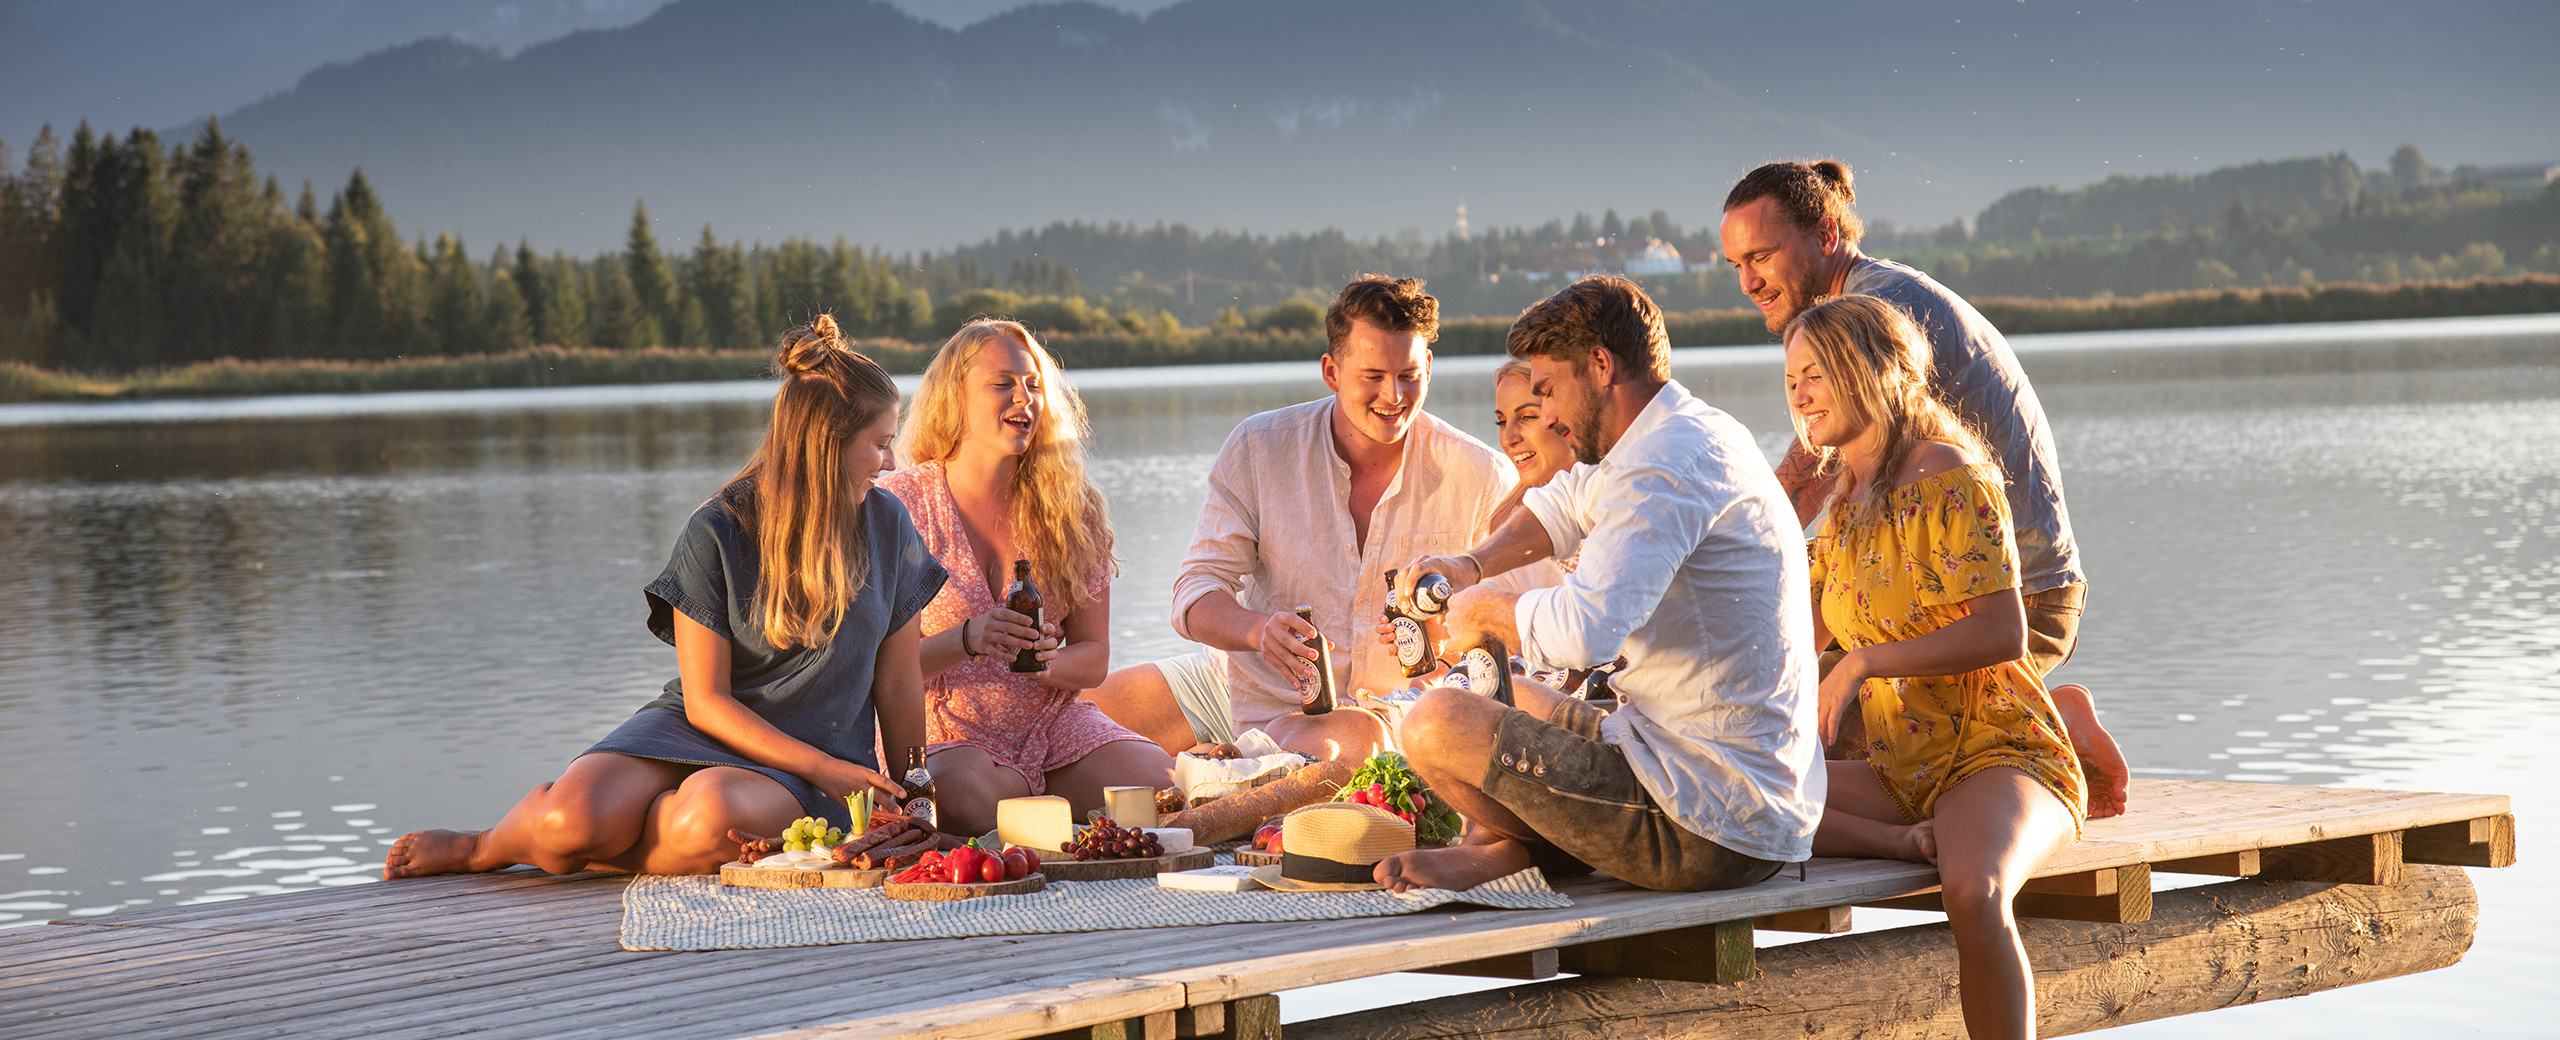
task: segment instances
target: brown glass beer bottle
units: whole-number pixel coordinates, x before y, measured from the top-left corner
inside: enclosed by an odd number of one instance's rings
[[[1506,706],[1515,706],[1515,701],[1509,652],[1500,639],[1488,635],[1481,643],[1465,652],[1456,668],[1466,676],[1467,688]]]
[[[1041,624],[1042,600],[1031,579],[1030,563],[1027,559],[1017,559],[1014,564],[1014,579],[1008,590],[1005,601],[1006,608],[1029,618],[1029,623],[1036,631]],[[1013,673],[1035,673],[1045,670],[1046,664],[1038,659],[1036,651],[1027,646],[1019,650],[1009,668]]]
[[[1320,631],[1305,641],[1307,646],[1316,652],[1315,676],[1301,685],[1302,713],[1310,716],[1328,713],[1333,710],[1337,703],[1336,689],[1329,647]],[[1312,606],[1300,605],[1294,610],[1299,617],[1313,628]]]
[[[1436,663],[1428,633],[1422,622],[1399,607],[1396,591],[1396,570],[1385,571],[1385,580],[1389,590],[1384,610],[1390,626],[1393,645],[1404,676],[1411,679],[1431,672]]]

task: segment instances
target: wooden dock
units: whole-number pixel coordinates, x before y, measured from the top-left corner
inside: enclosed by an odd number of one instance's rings
[[[1253,924],[716,952],[626,952],[617,945],[625,877],[520,872],[410,880],[61,922],[0,933],[0,1037],[135,1039],[233,1037],[569,1037],[1018,1038],[1070,1031],[1093,1037],[1278,1036],[1277,992],[1406,970],[1538,979],[1561,972],[1715,985],[1753,976],[1753,930],[1844,931],[1851,905],[1930,906],[1936,876],[1928,865],[1869,860],[1821,860],[1745,890],[1691,894],[1649,893],[1603,877],[1558,884],[1576,905],[1557,911],[1462,910],[1309,924]],[[2505,796],[2138,780],[2131,815],[2094,823],[2018,904],[2022,916],[2132,923],[2151,917],[2154,871],[2386,886],[2400,883],[2406,863],[2502,866],[2513,862],[2513,823]]]

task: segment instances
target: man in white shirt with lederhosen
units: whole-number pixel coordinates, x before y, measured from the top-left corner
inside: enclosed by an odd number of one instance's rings
[[[1326,312],[1327,350],[1320,367],[1331,396],[1248,417],[1231,433],[1213,465],[1194,538],[1175,580],[1171,618],[1177,635],[1206,645],[1208,651],[1123,668],[1083,695],[1121,723],[1174,752],[1235,740],[1235,734],[1261,728],[1285,748],[1315,757],[1363,759],[1388,745],[1385,726],[1367,711],[1345,710],[1312,717],[1298,711],[1302,687],[1313,675],[1315,653],[1304,642],[1316,632],[1292,612],[1304,603],[1332,644],[1338,694],[1347,702],[1359,688],[1379,693],[1405,683],[1393,652],[1368,638],[1386,599],[1383,571],[1433,546],[1464,544],[1479,536],[1516,478],[1512,466],[1496,451],[1424,410],[1439,308],[1420,280],[1367,275],[1345,286]]]
[[[1447,649],[1464,649],[1491,635],[1541,665],[1581,668],[1627,656],[1614,684],[1622,704],[1612,714],[1530,681],[1515,681],[1516,709],[1459,689],[1432,689],[1406,713],[1398,737],[1415,770],[1472,825],[1463,845],[1403,854],[1379,864],[1377,879],[1392,888],[1465,888],[1535,865],[1557,874],[1596,868],[1648,889],[1695,890],[1747,886],[1808,855],[1826,793],[1815,724],[1816,690],[1807,564],[1788,499],[1746,428],[1670,379],[1661,313],[1632,281],[1605,275],[1582,280],[1526,311],[1510,331],[1509,353],[1528,359],[1545,420],[1572,442],[1579,464],[1524,497],[1525,508],[1461,555],[1417,557],[1399,575],[1406,588],[1422,573],[1444,574],[1459,590],[1444,615]],[[1481,583],[1490,575],[1579,549],[1580,563],[1563,585],[1514,594]]]

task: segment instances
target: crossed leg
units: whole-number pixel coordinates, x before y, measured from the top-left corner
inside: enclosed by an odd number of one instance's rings
[[[1374,878],[1394,891],[1433,888],[1461,891],[1510,875],[1533,865],[1525,840],[1537,837],[1533,828],[1482,790],[1507,708],[1477,693],[1445,687],[1427,691],[1405,711],[1397,735],[1410,765],[1432,792],[1468,822],[1467,832],[1459,845],[1400,853],[1379,862]],[[1540,719],[1548,718],[1565,696],[1537,682],[1514,677],[1515,707]]]

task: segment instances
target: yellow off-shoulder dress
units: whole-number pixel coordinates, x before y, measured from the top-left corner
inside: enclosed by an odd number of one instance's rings
[[[1891,491],[1881,518],[1874,507],[1835,507],[1809,548],[1817,607],[1841,647],[1849,650],[1922,636],[1965,616],[1965,601],[2019,584],[2008,504],[1996,468],[1978,463],[1932,475]],[[1907,817],[1914,822],[1931,818],[1937,797],[1971,775],[2000,765],[2017,769],[2046,787],[2071,810],[2076,824],[2086,817],[2086,789],[2068,738],[2044,685],[2020,660],[1957,675],[1868,680],[1857,693],[1870,740],[1870,765]]]

